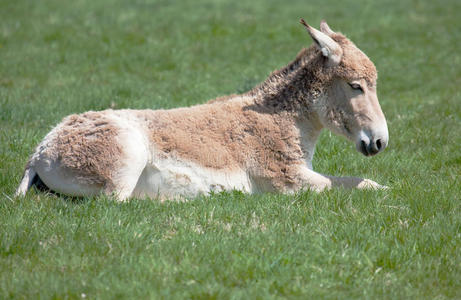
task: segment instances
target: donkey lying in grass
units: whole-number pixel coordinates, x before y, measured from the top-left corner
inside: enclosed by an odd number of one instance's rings
[[[217,99],[203,105],[167,110],[108,110],[68,116],[49,133],[39,145],[26,166],[25,173],[16,195],[24,195],[34,183],[41,182],[53,191],[71,196],[90,196],[102,193],[115,195],[120,201],[132,197],[153,197],[168,198],[180,196],[190,197],[211,192],[235,189],[250,193],[263,192],[276,192],[289,193],[304,189],[319,191],[335,186],[363,188],[384,188],[369,179],[326,176],[313,171],[311,162],[317,138],[323,127],[345,136],[356,144],[358,151],[367,156],[377,154],[385,148],[388,142],[387,124],[378,102],[376,91],[377,70],[368,57],[343,35],[332,31],[326,22],[321,22],[319,31],[301,21],[314,41],[313,46],[300,52],[294,61],[270,75],[268,79],[247,93]]]

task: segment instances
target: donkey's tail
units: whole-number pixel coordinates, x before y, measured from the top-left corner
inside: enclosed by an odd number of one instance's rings
[[[34,169],[30,164],[28,164],[25,169],[23,177],[20,184],[15,193],[15,196],[25,196],[26,192],[29,190],[32,185],[36,183],[39,179],[38,175]]]

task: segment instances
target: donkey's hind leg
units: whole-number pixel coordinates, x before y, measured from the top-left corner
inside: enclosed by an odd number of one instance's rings
[[[50,164],[40,161],[36,163],[37,172],[43,182],[50,190],[64,195],[78,197],[92,197],[104,194],[110,196],[114,196],[117,200],[122,201],[126,200],[131,194],[135,187],[139,177],[144,167],[141,161],[135,159],[125,163],[122,163],[120,167],[112,172],[112,177],[104,182],[91,182],[91,178],[82,178],[75,170],[71,170],[61,167],[58,161]]]
[[[115,196],[118,201],[124,201],[131,197],[141,175],[147,164],[149,152],[147,144],[141,132],[135,128],[128,130],[123,130],[118,139],[123,151],[123,157],[120,162],[120,167],[113,172],[111,182],[107,184],[104,190],[104,194]]]
[[[146,161],[136,159],[137,161],[130,160],[130,164],[127,164],[119,169],[113,177],[111,182],[107,184],[104,190],[104,193],[109,196],[114,196],[117,200],[122,202],[125,201],[133,195],[133,192],[144,169],[146,165]]]
[[[110,196],[114,196],[118,201],[123,201],[130,197],[147,162],[148,154],[147,147],[139,131],[129,128],[122,128],[117,141],[123,154],[118,158],[113,169],[105,171],[109,176],[98,174],[81,175],[77,169],[68,167],[57,160],[50,159],[46,153],[36,155],[33,162],[34,168],[42,180],[49,189],[64,195],[80,197],[91,197],[103,194]]]

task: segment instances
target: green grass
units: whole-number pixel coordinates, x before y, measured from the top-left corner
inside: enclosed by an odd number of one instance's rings
[[[217,298],[248,299],[295,298],[438,299],[461,298],[461,41],[460,1],[242,1],[88,1],[14,1],[0,0],[0,298],[57,298]],[[379,71],[378,94],[390,128],[390,146],[384,153],[370,159],[361,156],[350,142],[326,132],[322,133],[314,160],[315,169],[326,174],[362,176],[390,186],[387,191],[363,191],[333,190],[318,194],[308,192],[292,196],[266,194],[251,196],[235,192],[213,195],[185,203],[136,200],[121,204],[103,197],[75,202],[33,191],[25,199],[11,199],[28,156],[39,141],[63,117],[71,113],[110,108],[167,108],[197,104],[218,96],[247,90],[274,70],[288,63],[302,47],[312,42],[298,21],[301,16],[317,27],[322,18],[327,19],[331,27],[347,34],[375,63]]]

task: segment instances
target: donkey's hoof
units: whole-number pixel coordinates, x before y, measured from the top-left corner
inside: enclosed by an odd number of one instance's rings
[[[384,190],[389,189],[389,187],[384,185],[381,185],[369,179],[363,179],[359,184],[357,187],[360,189],[369,189]]]

